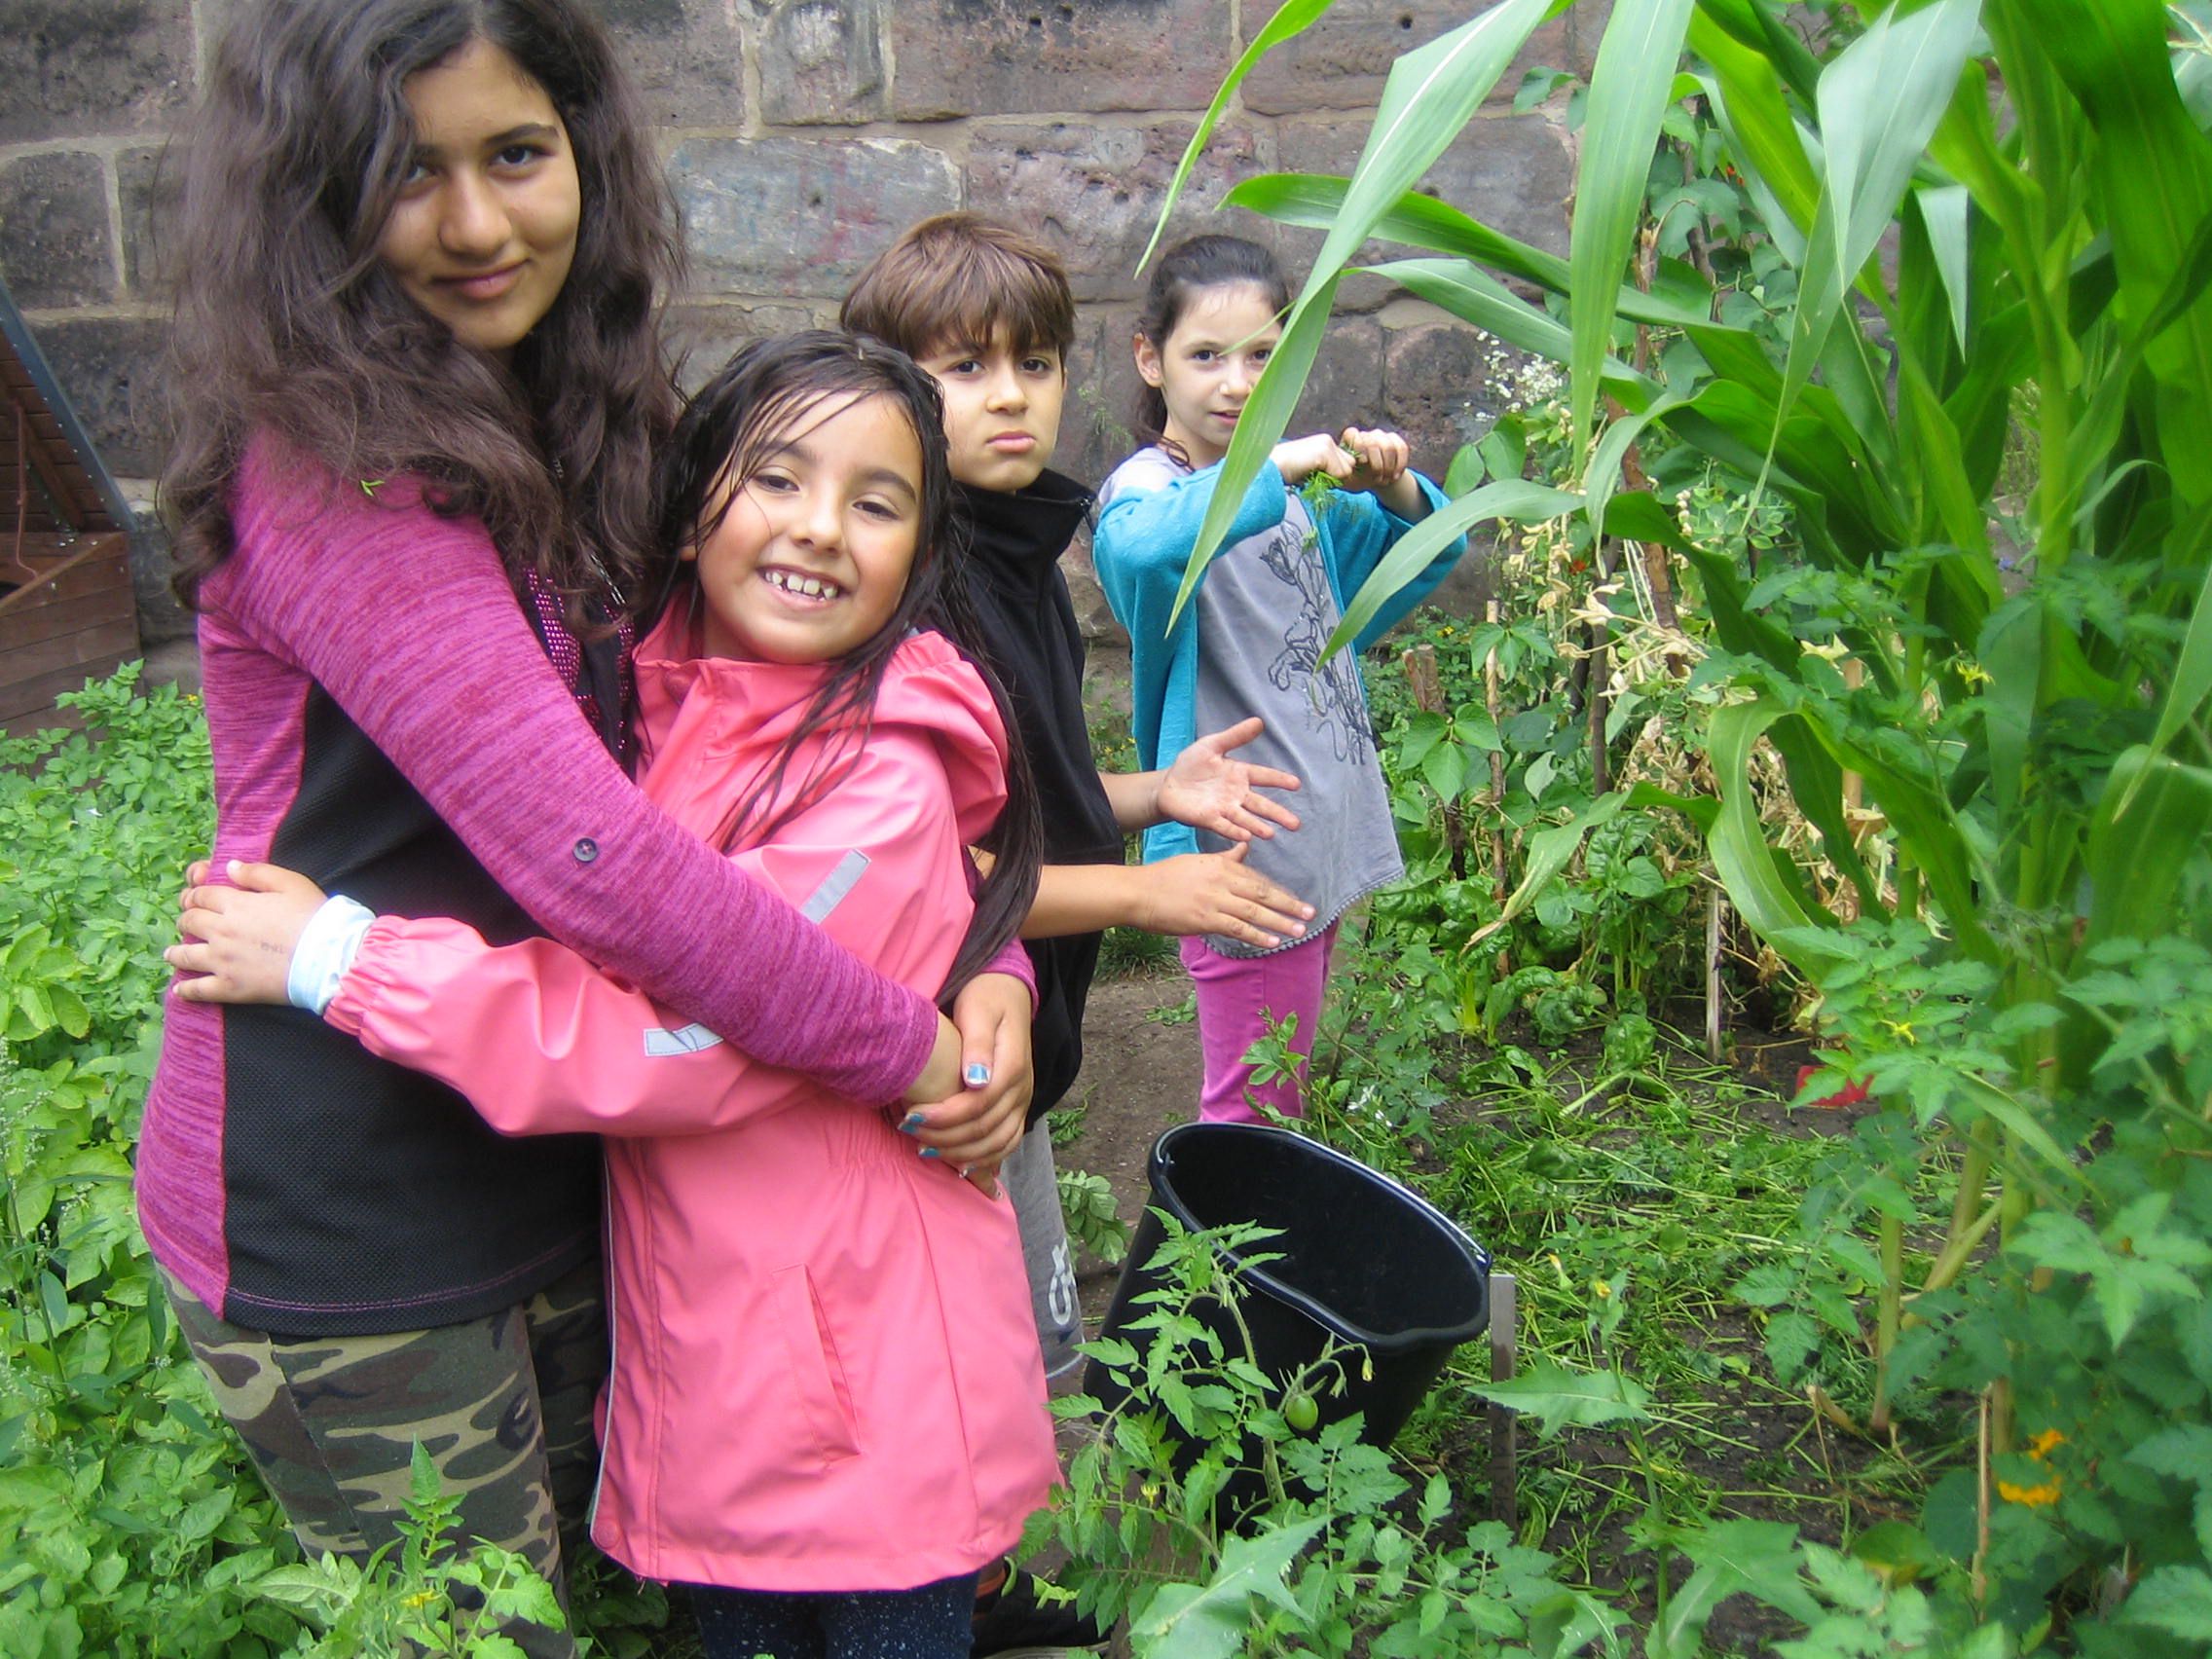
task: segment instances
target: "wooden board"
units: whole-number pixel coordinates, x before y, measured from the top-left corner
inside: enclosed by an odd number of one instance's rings
[[[103,677],[139,652],[127,538],[111,534],[89,536],[24,536],[18,548],[13,536],[0,543],[16,556],[0,560],[0,579],[19,584],[0,597],[0,724],[27,730],[52,721],[53,698],[60,692],[77,688],[89,678]]]
[[[117,529],[99,491],[66,438],[60,422],[47,406],[30,372],[5,344],[0,342],[0,527],[13,531],[17,517],[18,439],[48,500],[42,505],[39,491],[31,492],[32,528]],[[46,522],[35,522],[43,510]]]
[[[82,723],[75,714],[55,708],[55,699],[61,693],[80,689],[88,680],[106,678],[138,654],[135,646],[55,671],[24,683],[0,686],[0,728],[20,735],[51,726],[74,727]]]
[[[108,587],[130,588],[127,541],[117,535],[76,538],[60,551],[50,553],[33,545],[43,538],[24,536],[24,555],[12,561],[4,555],[9,538],[0,538],[0,584],[12,590],[0,594],[0,616]]]

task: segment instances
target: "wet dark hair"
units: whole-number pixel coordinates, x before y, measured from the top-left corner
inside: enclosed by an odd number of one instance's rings
[[[1199,290],[1247,282],[1263,289],[1272,310],[1279,313],[1288,308],[1291,298],[1287,281],[1272,253],[1255,241],[1225,235],[1204,235],[1186,240],[1169,249],[1156,266],[1132,333],[1163,354],[1170,335]],[[1176,449],[1164,439],[1166,412],[1162,390],[1140,382],[1131,426],[1142,443]]]
[[[916,356],[959,346],[986,348],[1001,334],[1015,352],[1050,351],[1064,364],[1075,335],[1075,303],[1064,266],[1054,251],[1026,235],[971,211],[937,215],[912,226],[864,271],[840,307],[841,326],[879,338]]]
[[[321,465],[335,489],[356,480],[416,474],[440,512],[480,518],[517,580],[534,571],[582,614],[581,598],[643,587],[652,527],[651,451],[676,412],[653,313],[680,262],[674,205],[606,35],[576,0],[260,0],[236,12],[212,56],[205,97],[187,129],[173,358],[177,438],[162,492],[179,545],[178,594],[190,605],[203,576],[232,550],[228,496],[249,437],[270,430]],[[407,298],[377,252],[416,145],[405,83],[478,40],[498,48],[545,92],[564,124],[578,174],[582,211],[571,268],[556,302],[505,363],[462,345]]]
[[[963,569],[967,551],[954,533],[941,399],[935,381],[896,348],[847,331],[812,330],[756,343],[744,349],[689,402],[660,465],[662,600],[697,611],[696,563],[681,559],[712,536],[749,480],[802,432],[859,398],[891,398],[915,433],[922,461],[916,549],[901,601],[879,630],[835,665],[762,778],[727,814],[711,839],[726,850],[742,835],[756,843],[830,792],[867,741],[875,697],[891,655],[914,629],[933,628],[945,634],[983,678],[1008,734],[1007,804],[980,847],[995,861],[976,895],[975,915],[941,994],[948,1000],[1014,937],[1034,899],[1043,850],[1036,796],[1006,691],[984,663]],[[788,770],[804,741],[825,729],[831,733],[796,789],[787,789]]]

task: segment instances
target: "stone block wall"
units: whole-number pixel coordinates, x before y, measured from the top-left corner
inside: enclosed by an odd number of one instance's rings
[[[1134,378],[1127,340],[1142,283],[1134,269],[1193,127],[1243,48],[1274,12],[1273,0],[594,0],[639,82],[687,224],[694,274],[670,321],[696,378],[747,338],[830,318],[851,276],[911,220],[967,206],[1037,232],[1063,251],[1084,307],[1058,465],[1094,483],[1124,455]],[[149,502],[162,458],[163,220],[165,138],[190,102],[231,0],[0,0],[0,270],[108,462],[134,498]],[[1350,171],[1393,57],[1484,9],[1491,0],[1341,0],[1319,23],[1258,65],[1191,177],[1169,235],[1227,228],[1273,245],[1297,281],[1320,240],[1219,204],[1238,180],[1266,170]],[[1384,423],[1407,430],[1423,469],[1440,470],[1480,420],[1482,361],[1465,330],[1376,278],[1346,283],[1338,319],[1298,418],[1304,427]],[[1570,142],[1554,109],[1513,112],[1522,66],[1588,68],[1605,8],[1589,1],[1544,28],[1423,187],[1536,246],[1565,251]],[[152,567],[141,583],[150,639],[183,631]]]

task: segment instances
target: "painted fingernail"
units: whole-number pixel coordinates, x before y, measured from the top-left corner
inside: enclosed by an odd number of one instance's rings
[[[964,1077],[965,1085],[971,1088],[978,1088],[987,1086],[991,1079],[991,1070],[988,1064],[981,1062],[973,1062],[966,1067]]]
[[[903,1133],[914,1134],[927,1123],[927,1115],[917,1108],[909,1112],[898,1126]]]
[[[941,1156],[940,1149],[933,1147],[925,1147],[920,1149],[920,1157],[926,1160],[936,1160]]]
[[[959,1177],[964,1180],[969,1179],[975,1166],[973,1163],[961,1165],[958,1170]]]
[[[226,872],[233,880],[237,880],[240,875],[243,866],[240,861],[234,860],[226,862]]]

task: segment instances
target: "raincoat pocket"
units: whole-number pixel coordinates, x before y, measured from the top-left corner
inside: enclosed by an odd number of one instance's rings
[[[792,1446],[793,1456],[811,1456],[828,1464],[859,1454],[851,1394],[818,1295],[805,1264],[796,1264],[775,1271],[774,1294],[778,1324],[789,1364],[793,1393],[805,1428],[805,1442]]]

